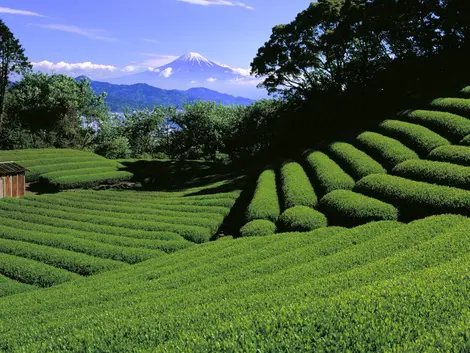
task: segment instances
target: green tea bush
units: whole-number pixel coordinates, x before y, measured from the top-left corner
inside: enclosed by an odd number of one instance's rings
[[[413,123],[422,125],[453,141],[457,142],[470,133],[470,120],[464,117],[454,114],[446,112],[426,110],[415,110],[413,111],[408,111],[403,114],[399,118],[405,119]]]
[[[288,209],[284,211],[281,215],[278,220],[280,231],[285,232],[298,232],[311,231],[321,227],[325,227],[329,224],[325,215],[314,209],[306,206],[296,206]]]
[[[470,97],[470,86],[466,86],[468,87],[464,87],[460,92],[462,95],[462,96],[466,97]]]
[[[277,192],[275,171],[272,169],[267,169],[261,173],[258,179],[253,198],[246,211],[246,221],[248,222],[257,219],[269,220],[275,223],[280,214],[280,204]]]
[[[466,166],[470,166],[470,147],[466,146],[450,145],[452,146],[444,146],[434,149],[428,156],[429,159],[433,160],[458,164]]]
[[[460,142],[461,145],[470,146],[470,134],[468,135],[463,138],[462,139]]]
[[[249,222],[243,226],[240,230],[240,234],[242,237],[261,236],[265,236],[273,234],[276,232],[276,225],[272,222],[268,220],[258,219]]]
[[[328,218],[330,224],[351,227],[374,221],[387,220],[398,220],[398,211],[394,206],[371,197],[366,196],[349,190],[336,190],[323,197],[320,201],[319,207],[325,214]]]
[[[61,268],[80,275],[87,276],[119,268],[125,265],[124,263],[106,259],[98,258],[84,254],[61,249],[18,241],[0,238],[0,252],[34,260],[59,268]]]
[[[284,206],[284,210],[296,206],[303,206],[314,207],[317,203],[317,197],[307,175],[301,165],[295,162],[285,162],[280,169],[280,175]]]
[[[346,172],[358,180],[370,174],[376,174],[387,173],[386,169],[376,161],[364,152],[350,144],[342,142],[336,142],[330,145],[329,150],[332,157],[336,158]]]
[[[374,174],[376,175],[370,175],[360,180],[356,185],[354,191],[356,191],[392,204],[398,207],[400,212],[400,216],[404,215],[405,219],[413,219],[434,214],[453,213],[466,215],[470,215],[470,191],[446,186],[432,184],[424,182],[411,180],[396,176]]]
[[[384,133],[399,140],[412,148],[420,154],[424,156],[434,149],[438,147],[451,144],[448,140],[436,133],[423,126],[402,121],[394,120],[386,120],[379,125],[379,129]]]
[[[446,162],[422,160],[410,160],[397,165],[393,170],[393,174],[409,179],[443,185],[466,189],[470,189],[470,167],[455,164]]]
[[[419,159],[419,156],[412,150],[395,139],[373,132],[366,131],[359,135],[357,138],[358,143],[362,146],[364,150],[376,160],[389,170],[391,170],[396,165],[406,160],[413,159]]]
[[[47,287],[78,279],[82,277],[74,273],[48,265],[44,264],[40,262],[7,254],[0,253],[0,273],[8,277],[24,283],[42,287]]]
[[[335,162],[322,152],[318,151],[313,151],[306,158],[306,162],[311,172],[313,184],[319,188],[322,195],[326,194],[334,190],[341,189],[351,189],[354,187],[355,183],[354,179],[344,172]]]
[[[11,279],[2,275],[0,275],[0,297],[2,297],[20,293],[33,290],[37,288],[31,285],[25,284]]]
[[[61,177],[50,179],[47,177],[40,177],[40,181],[41,180],[49,184],[58,190],[62,190],[74,188],[87,188],[97,186],[101,184],[110,184],[130,180],[134,176],[130,173],[125,171],[111,171],[94,174],[80,175],[75,175],[73,174]]]
[[[470,118],[470,99],[460,98],[439,98],[431,101],[431,107],[435,109],[442,110],[448,112],[458,114]]]

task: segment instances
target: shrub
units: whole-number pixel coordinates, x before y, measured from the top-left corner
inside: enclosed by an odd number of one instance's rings
[[[327,226],[327,218],[323,214],[318,211],[306,206],[296,206],[290,208],[283,212],[279,218],[279,227],[282,232],[310,231],[318,228]]]
[[[417,160],[409,160],[411,161],[406,161],[396,166],[393,170],[393,174],[395,174],[410,179],[437,184],[450,186],[467,189],[470,189],[470,167],[468,167],[451,163],[437,161]]]
[[[48,287],[69,281],[78,279],[82,277],[74,273],[48,265],[44,264],[40,262],[7,254],[0,253],[0,272],[8,277],[27,284],[35,285],[41,287]]]
[[[454,141],[458,141],[470,133],[470,120],[458,115],[446,112],[426,110],[415,110],[413,111],[408,111],[400,117],[407,120],[408,120],[412,123],[423,125],[441,135]]]
[[[284,204],[284,210],[295,206],[303,206],[314,207],[317,203],[317,197],[308,177],[300,164],[293,162],[285,162],[282,166],[280,172],[281,182]]]
[[[392,204],[399,207],[400,215],[404,215],[405,219],[415,219],[434,214],[453,213],[466,215],[470,215],[470,191],[446,186],[436,185],[424,182],[411,180],[396,176],[373,174],[362,179],[356,184],[355,191],[356,191]]]
[[[435,148],[450,144],[450,142],[441,136],[423,126],[406,122],[394,120],[386,120],[379,125],[380,130],[389,135],[399,140],[409,146],[422,155],[426,155]]]
[[[276,178],[274,170],[268,169],[261,173],[258,179],[253,198],[246,211],[246,219],[248,222],[256,219],[263,219],[275,222],[280,214],[280,207],[276,184]]]
[[[319,151],[314,151],[309,154],[306,159],[306,162],[310,169],[314,185],[318,185],[319,188],[322,194],[326,194],[337,189],[352,189],[355,183],[354,179],[347,174],[331,159],[325,154]]]
[[[470,86],[466,86],[468,87],[464,87],[460,92],[462,95],[462,96],[466,97],[470,97]]]
[[[344,169],[357,180],[370,174],[376,174],[387,173],[387,171],[376,161],[364,152],[350,144],[342,142],[337,142],[330,145],[329,150],[333,157],[340,161]]]
[[[452,163],[466,166],[470,166],[470,147],[464,146],[450,145],[452,146],[444,146],[434,149],[428,156],[429,159],[439,161],[448,162]]]
[[[398,211],[394,206],[371,197],[366,196],[349,190],[336,190],[323,197],[320,201],[320,208],[328,218],[330,224],[352,227],[362,224],[374,221],[387,220],[398,220]]]
[[[370,155],[389,170],[390,170],[396,165],[406,160],[413,159],[419,159],[419,156],[415,152],[398,141],[392,138],[373,132],[365,131],[356,138],[358,142],[364,149]]]
[[[463,138],[462,139],[460,142],[461,145],[470,146],[470,134],[468,135]]]
[[[240,230],[240,234],[242,237],[259,236],[264,236],[274,234],[276,231],[276,225],[272,222],[268,220],[256,219],[251,221],[243,226]]]
[[[439,98],[431,101],[431,107],[437,109],[452,113],[458,114],[470,118],[470,99],[458,98]]]

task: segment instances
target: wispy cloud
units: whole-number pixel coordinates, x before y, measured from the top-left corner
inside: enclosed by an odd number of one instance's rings
[[[234,85],[251,86],[256,86],[263,81],[263,80],[259,78],[243,77],[239,77],[228,81],[230,82],[229,83]]]
[[[25,10],[14,9],[5,7],[0,7],[0,13],[7,14],[19,15],[28,16],[45,17],[47,17],[43,15],[36,12]]]
[[[215,78],[211,78],[213,77],[206,79],[207,82],[212,83],[216,82],[218,80]]]
[[[248,5],[244,3],[239,1],[219,0],[178,0],[176,1],[184,2],[196,5],[207,6],[217,5],[224,6],[235,6],[245,8],[250,10],[254,10],[254,7]]]
[[[72,33],[84,36],[94,40],[100,40],[114,42],[120,41],[116,38],[108,36],[106,31],[97,29],[87,29],[72,25],[58,24],[43,24],[45,25],[40,25],[40,27],[52,30],[56,30],[66,32]]]
[[[141,38],[141,40],[148,43],[156,44],[160,43],[156,40],[151,38]]]
[[[45,70],[65,72],[78,70],[85,71],[93,71],[100,70],[112,72],[118,70],[118,68],[112,65],[94,64],[90,62],[68,63],[63,61],[55,63],[46,60],[39,62],[33,62],[32,64],[34,68],[41,70]]]

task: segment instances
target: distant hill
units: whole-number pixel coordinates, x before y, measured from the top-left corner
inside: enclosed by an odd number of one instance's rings
[[[240,105],[247,105],[252,104],[253,100],[241,97],[236,97],[201,87],[197,88],[192,88],[185,91],[179,90],[167,90],[140,83],[129,85],[120,85],[97,81],[93,81],[85,76],[80,76],[75,79],[88,78],[95,93],[99,94],[107,92],[106,102],[112,111],[117,112],[123,112],[127,106],[130,110],[137,109],[151,108],[155,105],[175,105],[180,107],[185,103],[190,103],[200,99],[204,101],[213,101],[220,104],[227,105],[235,104]]]

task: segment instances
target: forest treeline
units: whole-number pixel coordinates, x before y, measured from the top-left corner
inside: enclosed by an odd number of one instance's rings
[[[90,150],[111,158],[163,158],[223,160],[232,162],[262,164],[273,158],[289,156],[314,144],[342,138],[362,130],[398,110],[420,106],[433,97],[447,93],[470,82],[468,66],[470,55],[470,2],[466,0],[319,0],[300,13],[291,23],[275,26],[269,39],[260,48],[251,65],[252,74],[262,79],[261,85],[272,94],[272,99],[258,101],[249,106],[224,106],[201,101],[180,107],[155,106],[152,110],[129,111],[124,114],[124,118],[111,114],[105,105],[105,95],[96,95],[86,80],[77,81],[68,76],[33,73],[23,48],[4,23],[0,21],[0,102],[1,106],[0,135],[0,148],[7,149],[42,147],[67,147]],[[10,84],[8,78],[11,73],[23,75],[20,81]]]

